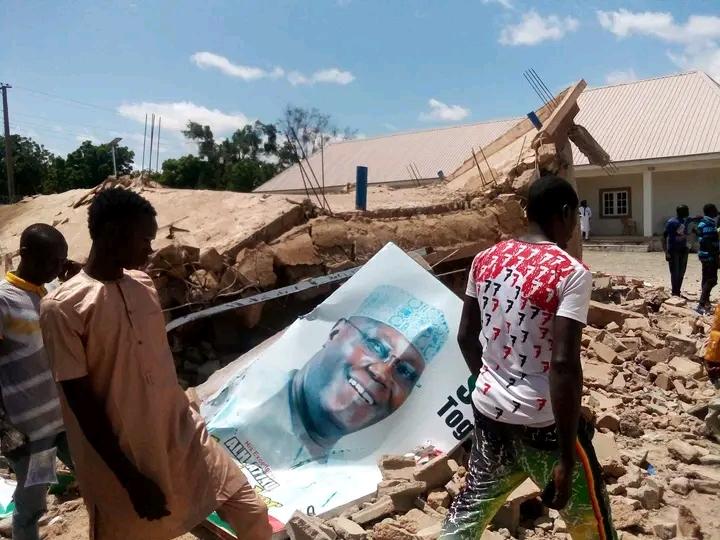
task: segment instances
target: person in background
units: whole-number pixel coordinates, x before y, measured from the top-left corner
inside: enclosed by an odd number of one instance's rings
[[[6,278],[0,282],[0,393],[5,420],[23,436],[19,446],[10,450],[5,449],[5,455],[16,475],[17,485],[14,495],[15,506],[12,522],[13,539],[18,540],[39,540],[38,521],[46,510],[47,482],[26,486],[32,455],[49,455],[53,473],[55,465],[55,453],[69,468],[73,468],[66,438],[58,394],[47,357],[40,326],[40,303],[46,292],[44,285],[56,279],[63,271],[67,256],[68,246],[62,234],[52,226],[45,224],[34,224],[23,230],[20,241],[20,261],[17,271],[7,273]]]
[[[579,211],[580,223],[582,236],[583,240],[588,240],[590,232],[591,225],[592,211],[588,205],[586,200],[582,200],[580,204]]]
[[[696,311],[701,314],[705,314],[709,313],[711,309],[710,298],[711,292],[718,280],[718,258],[720,255],[720,242],[717,223],[718,209],[714,204],[710,203],[703,207],[703,216],[699,221],[697,228],[697,232],[699,247],[698,256],[702,266],[701,293],[698,305]]]
[[[672,296],[681,296],[682,285],[686,271],[689,252],[687,242],[687,224],[689,217],[689,208],[685,205],[679,205],[676,209],[676,217],[669,219],[665,226],[663,237],[663,250],[665,254],[666,261],[668,262],[671,279]]]
[[[45,298],[41,307],[41,325],[55,379],[59,384],[63,413],[79,482],[90,517],[90,538],[105,540],[163,540],[175,538],[197,526],[214,510],[246,540],[269,540],[272,534],[266,508],[229,454],[208,433],[202,419],[178,384],[158,296],[149,276],[137,269],[146,265],[157,230],[156,212],[148,201],[130,190],[117,188],[102,190],[90,204],[88,223],[92,246],[85,268]]]
[[[573,188],[566,180],[553,176],[539,178],[530,188],[527,207],[528,233],[520,239],[504,241],[478,254],[472,264],[457,339],[471,375],[477,379],[471,399],[475,414],[475,433],[465,487],[451,505],[440,538],[477,540],[509,494],[529,476],[538,485],[547,486],[542,496],[545,505],[560,511],[572,538],[614,540],[617,536],[612,524],[609,502],[600,467],[591,442],[593,429],[580,415],[582,388],[581,341],[590,303],[592,276],[587,268],[564,251],[575,230],[578,214],[578,198]]]

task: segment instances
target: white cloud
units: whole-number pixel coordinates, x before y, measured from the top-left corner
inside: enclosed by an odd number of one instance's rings
[[[607,30],[620,37],[627,37],[634,34],[653,36],[669,42],[692,44],[708,40],[717,40],[720,36],[720,17],[716,16],[696,15],[691,15],[685,24],[676,23],[672,14],[667,12],[631,12],[625,9],[621,9],[617,11],[598,11],[597,15],[600,25]]]
[[[209,52],[196,52],[190,58],[195,65],[203,69],[213,68],[217,69],[227,75],[249,81],[267,78],[271,78],[275,79],[283,77],[286,74],[282,68],[276,67],[270,71],[261,68],[236,64],[232,63],[228,58]]]
[[[635,35],[652,37],[679,47],[666,53],[675,64],[683,69],[700,69],[706,71],[715,78],[720,78],[720,17],[711,15],[690,15],[685,23],[678,22],[670,12],[632,12],[625,9],[614,11],[597,11],[597,18],[602,27],[621,38],[625,38]]]
[[[482,0],[482,3],[487,5],[488,4],[497,4],[508,10],[515,10],[515,7],[511,1],[512,0]]]
[[[424,112],[420,114],[420,120],[427,121],[454,122],[460,121],[468,116],[470,112],[469,110],[458,105],[448,105],[436,99],[432,98],[428,102],[430,109],[428,112]]]
[[[637,75],[634,70],[631,68],[626,70],[619,70],[613,71],[607,74],[605,78],[605,82],[610,85],[620,84],[635,81],[638,79]]]
[[[338,69],[339,68],[330,68],[328,69],[318,70],[311,75],[307,76],[297,71],[290,72],[288,75],[288,80],[293,86],[302,85],[312,85],[318,83],[322,83],[346,85],[354,81],[355,77],[351,72]]]
[[[283,68],[278,66],[270,70],[252,66],[246,66],[233,63],[226,57],[205,51],[192,54],[190,59],[194,64],[202,69],[216,69],[227,75],[249,81],[267,78],[272,79],[278,79],[286,76],[286,72]],[[297,71],[293,71],[287,74],[287,79],[293,85],[311,85],[319,83],[346,85],[354,81],[355,77],[351,72],[335,68],[329,68],[316,71],[308,76]]]
[[[555,15],[542,16],[532,9],[530,12],[524,14],[520,22],[514,25],[509,25],[502,29],[499,41],[501,44],[514,46],[521,45],[535,45],[547,40],[558,40],[565,36],[566,34],[577,30],[579,26],[579,21],[572,17],[567,17],[561,18]]]
[[[186,128],[188,121],[193,121],[203,125],[209,125],[216,136],[229,133],[251,122],[243,113],[226,113],[217,109],[212,109],[189,102],[167,102],[161,103],[147,102],[124,104],[117,108],[119,114],[123,116],[144,124],[146,113],[162,117],[162,130],[180,131]]]

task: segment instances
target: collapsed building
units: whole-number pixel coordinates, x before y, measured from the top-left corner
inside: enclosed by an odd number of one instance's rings
[[[464,290],[467,269],[475,253],[525,229],[524,203],[529,185],[545,170],[573,179],[571,147],[564,140],[568,136],[593,164],[611,167],[610,158],[586,130],[574,123],[582,80],[535,113],[541,125],[523,119],[477,152],[471,151],[464,164],[437,183],[401,188],[374,186],[368,192],[369,210],[357,211],[353,191],[324,194],[322,202],[310,194],[250,194],[168,189],[127,177],[96,188],[118,185],[141,192],[157,209],[159,229],[156,249],[146,269],[155,281],[168,322],[201,314],[203,309],[316,279],[318,283],[295,294],[266,299],[210,317],[198,317],[170,332],[180,379],[187,386],[195,386],[245,352],[277,333],[328,295],[336,284],[318,279],[361,266],[390,240],[417,258],[458,294]],[[702,336],[708,331],[708,324],[660,289],[647,289],[642,283],[596,276],[589,325],[583,336],[584,391],[583,412],[598,428],[596,447],[609,485],[616,525],[625,538],[712,538],[717,519],[705,511],[720,494],[720,447],[706,440],[701,420],[710,391],[701,364]],[[297,514],[287,527],[293,539],[431,540],[437,537],[444,513],[464,481],[464,449],[451,456],[388,456],[379,463],[384,479],[374,496],[323,520]],[[17,266],[19,234],[31,223],[46,222],[57,226],[68,239],[70,258],[82,263],[91,247],[86,225],[86,211],[95,191],[77,190],[59,194],[29,198],[0,210],[0,263],[5,271]],[[486,538],[563,538],[565,531],[559,515],[537,508],[538,487],[526,483],[507,501]],[[571,249],[580,256],[578,237]]]
[[[566,135],[598,165],[609,165],[609,158],[585,130],[574,125],[573,119],[578,112],[577,100],[586,84],[582,80],[536,111],[537,127],[528,119],[521,120],[481,149],[481,154],[471,153],[466,162],[440,183],[399,189],[374,185],[368,192],[369,210],[356,211],[353,192],[317,195],[315,188],[304,194],[252,194],[170,189],[135,178],[112,179],[92,190],[75,190],[53,195],[31,197],[0,210],[0,270],[13,269],[19,260],[18,245],[21,231],[33,222],[47,222],[57,227],[68,239],[70,259],[83,263],[91,244],[86,225],[86,210],[96,191],[116,184],[140,192],[157,209],[159,229],[152,257],[146,269],[156,284],[168,321],[207,307],[360,266],[390,240],[408,252],[421,251],[427,264],[457,293],[463,290],[466,270],[474,254],[502,239],[520,233],[525,225],[523,205],[528,185],[543,171],[562,174],[572,180],[572,153]],[[185,326],[171,333],[179,375],[184,384],[191,386],[202,382],[209,374],[278,331],[309,310],[333,289],[330,284],[274,301],[260,302]],[[579,256],[579,238],[574,245]]]

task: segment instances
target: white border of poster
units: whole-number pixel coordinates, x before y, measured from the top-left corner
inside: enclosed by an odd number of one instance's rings
[[[404,454],[426,445],[448,452],[471,433],[473,423],[467,379],[469,374],[455,340],[463,303],[456,295],[394,244],[388,244],[348,281],[308,315],[295,321],[278,340],[260,350],[246,368],[235,374],[201,405],[210,433],[238,460],[246,476],[267,503],[276,528],[287,522],[293,511],[311,508],[319,515],[373,493],[382,477],[376,463],[383,454]]]

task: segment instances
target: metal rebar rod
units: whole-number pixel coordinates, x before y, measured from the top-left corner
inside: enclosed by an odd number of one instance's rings
[[[523,74],[527,81],[540,99],[543,104],[548,108],[550,104],[540,91],[536,84],[526,71]]]
[[[478,161],[473,147],[471,147],[471,150],[473,158],[481,178],[482,186],[483,187],[485,187],[486,183],[486,182],[485,178]]]
[[[557,105],[557,101],[555,97],[543,80],[537,73],[534,69],[535,68],[531,68],[532,73],[550,97],[550,98],[555,105]]]
[[[480,151],[487,166],[493,179],[493,183],[497,184],[497,179],[496,179],[493,171],[485,155],[482,147],[480,147]]]

